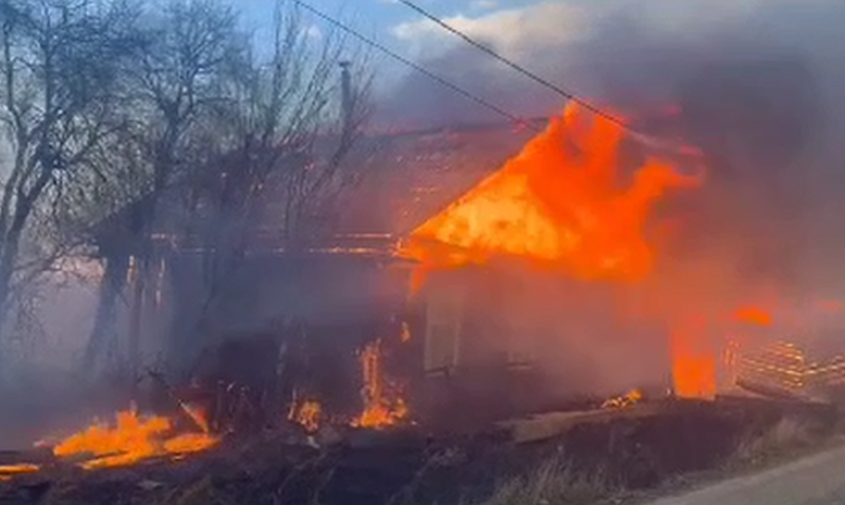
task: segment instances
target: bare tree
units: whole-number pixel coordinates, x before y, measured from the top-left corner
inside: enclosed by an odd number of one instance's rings
[[[137,271],[133,278],[128,346],[129,360],[133,369],[137,369],[140,353],[141,323],[144,295],[151,272],[152,246],[151,237],[158,209],[169,190],[185,178],[185,169],[192,164],[187,147],[191,142],[191,133],[203,112],[220,100],[214,81],[225,59],[246,48],[236,29],[237,18],[232,9],[212,0],[176,0],[166,3],[162,12],[151,12],[140,21],[147,24],[141,28],[151,42],[137,61],[129,79],[130,97],[126,113],[131,120],[131,127],[122,139],[121,162],[133,166],[134,201],[126,207],[127,219],[119,225],[126,228],[123,235],[130,238]],[[106,339],[106,334],[117,300],[124,288],[129,251],[124,250],[113,253],[109,262],[118,272],[111,272],[108,261],[96,320],[85,355],[86,368],[91,368]]]
[[[202,296],[192,311],[180,308],[172,342],[192,346],[191,335],[208,334],[211,309],[224,300],[243,263],[247,250],[264,231],[258,224],[270,198],[283,200],[283,208],[273,207],[275,222],[284,222],[282,239],[285,247],[296,248],[305,234],[301,226],[310,211],[325,205],[329,195],[351,179],[344,163],[369,113],[368,100],[370,77],[367,54],[359,47],[354,46],[339,32],[322,33],[316,38],[298,9],[278,2],[274,22],[273,52],[268,61],[262,61],[251,52],[235,53],[228,59],[218,82],[223,99],[206,118],[196,148],[206,155],[184,193],[188,209],[188,225],[203,251]],[[346,82],[347,88],[342,94],[341,65],[348,59],[356,59],[358,67],[356,85]]]
[[[99,3],[92,0],[40,0],[36,1],[0,0],[0,124],[11,152],[10,163],[3,167],[0,194],[0,336],[5,328],[15,277],[36,274],[45,262],[21,261],[22,248],[34,225],[45,220],[34,219],[40,210],[63,198],[68,187],[83,173],[91,169],[90,157],[101,142],[122,126],[112,107],[123,63],[138,49],[139,40],[134,37],[131,23],[138,13],[126,2]]]
[[[178,320],[174,323],[172,340],[185,345],[203,328],[212,307],[227,293],[252,239],[262,231],[253,226],[268,201],[267,192],[284,201],[281,215],[286,242],[293,248],[303,234],[305,217],[351,179],[343,165],[367,114],[366,99],[370,82],[367,54],[337,33],[323,33],[317,37],[295,7],[278,2],[274,25],[273,51],[269,58],[258,58],[249,37],[239,29],[237,14],[214,0],[172,0],[161,12],[139,17],[140,31],[149,42],[127,72],[119,109],[123,126],[94,151],[98,166],[111,166],[127,183],[115,184],[113,178],[90,180],[88,186],[103,194],[89,198],[88,222],[96,215],[115,229],[97,247],[108,256],[97,315],[85,355],[85,368],[90,370],[107,343],[116,305],[125,289],[130,255],[135,259],[130,312],[129,359],[134,369],[139,366],[142,304],[150,287],[153,251],[152,235],[163,227],[193,241],[202,251],[202,295],[197,301],[176,297]],[[347,59],[356,61],[355,84],[341,94],[340,63]]]

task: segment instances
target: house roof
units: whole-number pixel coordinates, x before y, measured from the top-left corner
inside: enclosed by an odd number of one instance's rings
[[[508,124],[487,126],[465,127],[385,136],[364,140],[371,145],[361,146],[368,156],[360,162],[361,181],[340,195],[338,205],[341,211],[337,225],[340,234],[388,234],[402,237],[473,187],[486,176],[500,168],[507,159],[517,154],[521,147],[536,133],[530,128],[516,129]]]
[[[545,118],[518,126],[508,124],[464,125],[432,130],[367,135],[358,141],[347,163],[359,175],[355,183],[342,190],[333,204],[333,237],[315,237],[316,241],[375,244],[376,248],[408,233],[473,187],[485,177],[502,166],[507,159],[518,153],[520,149],[545,123]],[[256,249],[281,249],[284,230],[284,198],[271,188],[266,194],[265,210],[258,226],[260,236]],[[134,202],[102,222],[98,228],[112,234],[124,227],[133,210],[141,202]],[[166,211],[160,205],[158,233],[171,228],[163,214],[174,212],[172,208]]]
[[[505,124],[457,126],[443,129],[372,135],[361,138],[345,163],[357,176],[356,181],[343,189],[316,218],[322,222],[328,221],[332,224],[324,229],[316,222],[312,227],[318,233],[307,241],[319,244],[326,250],[380,249],[394,244],[396,239],[405,235],[469,190],[489,174],[499,169],[507,159],[515,155],[547,120],[540,119],[519,128]],[[266,204],[259,228],[259,249],[283,248],[285,198],[271,188],[265,195]]]

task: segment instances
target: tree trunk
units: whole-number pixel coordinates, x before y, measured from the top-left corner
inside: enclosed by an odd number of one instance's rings
[[[0,307],[0,386],[6,378],[5,354],[6,346],[6,332],[4,327],[6,326],[8,308],[6,308],[4,302]],[[4,299],[8,296],[4,294],[0,294],[0,298]]]
[[[6,327],[10,310],[10,301],[12,297],[12,279],[19,250],[20,242],[23,226],[23,222],[19,219],[15,219],[10,230],[6,235],[2,250],[2,255],[0,255],[0,375],[4,369],[4,353],[6,338],[8,334],[8,328]]]
[[[98,357],[102,354],[115,320],[115,307],[125,286],[127,272],[129,265],[129,256],[123,253],[116,253],[107,258],[103,277],[99,292],[98,304],[94,324],[87,343],[83,360],[83,368],[90,374],[95,368]]]
[[[132,280],[133,293],[131,302],[129,328],[127,356],[129,368],[128,373],[132,385],[131,392],[134,399],[135,385],[139,376],[139,372],[141,363],[141,339],[147,276],[149,272],[149,260],[145,258],[136,258],[136,262]]]
[[[171,319],[167,335],[166,352],[168,364],[173,372],[180,373],[187,370],[195,356],[200,350],[195,348],[190,335],[196,334],[196,323],[202,310],[201,290],[198,285],[201,269],[197,267],[195,257],[172,257],[169,271],[171,283],[172,294],[171,298],[172,302]]]

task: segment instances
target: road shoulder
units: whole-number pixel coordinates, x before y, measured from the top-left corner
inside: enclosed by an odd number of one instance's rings
[[[649,501],[650,505],[747,505],[751,504],[772,505],[795,505],[813,502],[845,492],[845,446],[840,439],[837,444],[820,452],[804,456],[794,461],[753,473],[748,473],[704,486]]]

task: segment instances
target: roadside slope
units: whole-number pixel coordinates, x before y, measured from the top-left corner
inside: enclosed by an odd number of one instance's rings
[[[728,480],[681,495],[661,498],[650,505],[830,505],[845,503],[845,447],[838,447],[828,451],[803,458],[791,463],[756,474]]]

